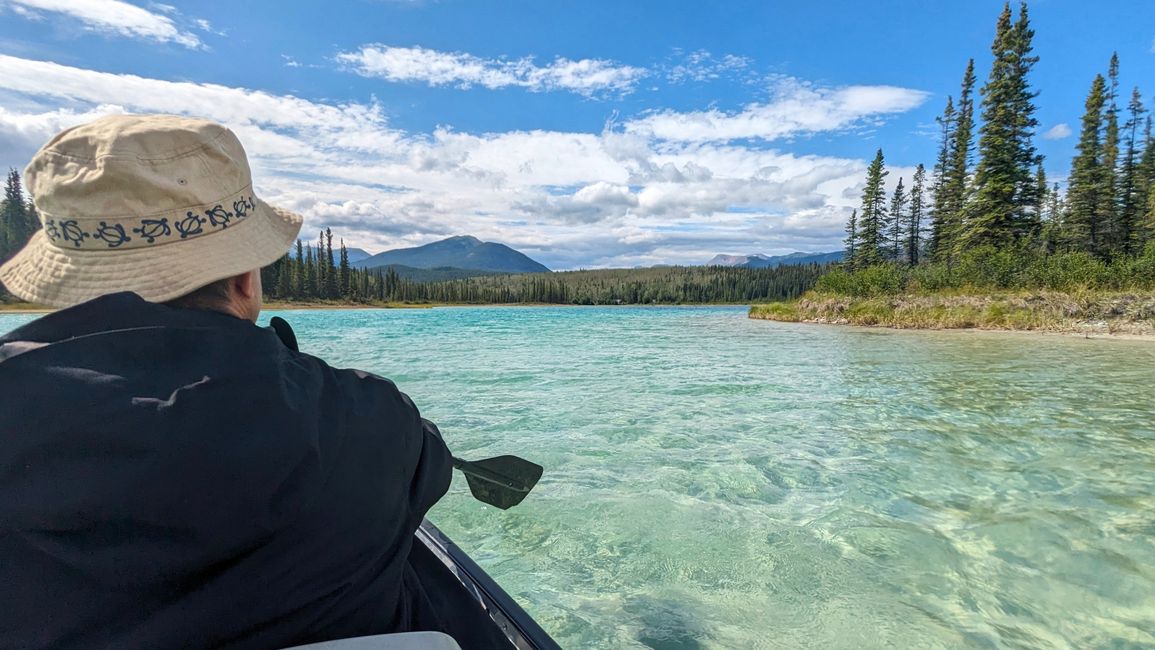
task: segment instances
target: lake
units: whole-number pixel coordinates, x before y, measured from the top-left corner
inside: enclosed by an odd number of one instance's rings
[[[460,477],[430,517],[523,604],[565,648],[1033,648],[1142,647],[1155,645],[1155,343],[1009,334],[872,330],[748,320],[744,308],[490,308],[280,312],[296,329],[303,350],[342,366],[363,368],[393,378],[441,428],[452,449],[467,459],[515,452],[547,467],[540,485],[523,504],[505,513],[473,501]],[[0,332],[32,317],[0,314]]]

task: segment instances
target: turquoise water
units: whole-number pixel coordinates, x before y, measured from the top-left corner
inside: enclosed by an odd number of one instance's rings
[[[359,367],[392,377],[440,425],[454,451],[469,459],[514,452],[547,466],[541,484],[524,504],[505,513],[472,501],[460,477],[430,517],[528,608],[565,648],[1026,648],[1155,647],[1155,344],[1028,335],[904,332],[750,321],[740,308],[451,308],[447,309],[285,312],[306,350],[339,365]],[[1,332],[27,317],[0,315]]]

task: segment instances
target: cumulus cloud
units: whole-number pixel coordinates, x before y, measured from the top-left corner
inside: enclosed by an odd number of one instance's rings
[[[849,86],[834,88],[819,87],[791,78],[780,78],[775,81],[770,102],[750,104],[738,112],[726,112],[716,109],[689,112],[659,111],[626,124],[626,130],[670,141],[697,142],[749,139],[773,140],[817,132],[837,130],[861,124],[864,120],[907,111],[920,106],[929,96],[927,92],[891,86]]]
[[[204,45],[195,34],[179,29],[171,18],[119,0],[4,0],[6,4],[25,17],[39,16],[43,12],[62,15],[78,21],[88,30],[99,33],[159,42],[171,42],[192,49],[200,48]],[[158,11],[173,13],[176,9],[168,5],[153,5]]]
[[[546,65],[538,66],[531,58],[509,59],[486,59],[465,53],[440,51],[418,47],[396,47],[374,44],[362,46],[358,51],[338,53],[337,60],[363,76],[384,79],[393,82],[422,82],[432,86],[450,85],[465,88],[480,86],[491,89],[519,87],[535,91],[563,90],[589,96],[605,92],[625,93],[631,91],[639,79],[648,73],[643,69],[600,59],[572,60],[560,57]]]
[[[663,263],[701,263],[724,251],[780,253],[795,250],[834,250],[840,246],[842,225],[859,198],[866,161],[824,156],[803,156],[736,142],[664,140],[612,122],[600,133],[534,131],[476,134],[441,128],[429,133],[411,133],[393,127],[375,103],[332,104],[251,89],[114,74],[0,55],[0,165],[22,168],[37,148],[61,129],[112,112],[170,112],[209,117],[233,128],[247,147],[261,197],[306,216],[305,237],[326,225],[338,229],[348,244],[374,250],[425,243],[457,233],[512,245],[555,269]],[[891,169],[891,178],[909,174],[909,170]]]
[[[1059,123],[1050,128],[1043,134],[1043,138],[1047,140],[1057,140],[1066,138],[1072,135],[1072,130],[1066,123]]]

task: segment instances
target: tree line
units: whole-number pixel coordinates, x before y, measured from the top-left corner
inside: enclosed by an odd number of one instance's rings
[[[533,303],[594,305],[617,304],[663,304],[744,303],[795,298],[810,289],[829,266],[815,264],[784,266],[771,269],[720,267],[668,267],[575,271],[547,273],[486,275],[445,281],[423,282],[401,277],[393,267],[362,269],[351,267],[343,240],[334,251],[332,229],[322,231],[315,245],[297,241],[295,255],[288,255],[262,270],[262,280],[268,299],[291,302],[334,301],[353,303],[415,302],[422,303],[499,304]]]
[[[985,257],[1007,250],[1030,257],[1072,255],[1092,258],[1079,263],[1090,269],[1096,260],[1102,267],[1143,254],[1146,246],[1155,245],[1155,141],[1151,120],[1138,87],[1131,92],[1125,117],[1119,107],[1119,63],[1117,55],[1111,57],[1105,77],[1097,74],[1088,93],[1077,149],[1065,194],[1057,183],[1050,186],[1032,139],[1038,123],[1029,74],[1036,63],[1027,6],[1022,2],[1016,19],[1008,2],[999,16],[992,45],[993,63],[976,105],[974,59],[967,62],[957,102],[950,96],[939,118],[940,142],[929,180],[924,165],[918,165],[908,188],[901,177],[888,197],[884,185],[887,174],[883,151],[879,148],[868,168],[861,203],[848,220],[844,269],[854,271],[886,264],[913,267],[924,264],[941,264],[952,270],[964,257]]]

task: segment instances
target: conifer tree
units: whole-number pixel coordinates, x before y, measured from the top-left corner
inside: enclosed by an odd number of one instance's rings
[[[952,98],[949,95],[942,115],[936,118],[941,130],[939,151],[934,168],[932,219],[930,240],[928,244],[928,252],[934,260],[949,260],[952,254],[954,244],[953,235],[957,232],[947,206],[949,193],[946,188],[948,183],[948,174],[953,159],[951,153],[956,117]]]
[[[1145,122],[1144,137],[1144,149],[1136,171],[1137,181],[1136,201],[1142,214],[1139,232],[1139,246],[1155,240],[1155,134],[1152,127],[1152,118],[1149,114]]]
[[[305,276],[304,260],[303,245],[301,240],[297,238],[296,245],[296,251],[294,268],[292,276],[292,294],[296,297],[300,297],[304,295],[306,283]]]
[[[339,276],[340,280],[339,284],[340,296],[346,299],[350,298],[351,278],[351,269],[349,261],[347,249],[342,238],[340,241],[340,259]]]
[[[974,109],[973,89],[975,83],[974,60],[970,59],[964,74],[953,132],[950,144],[950,158],[945,175],[944,188],[945,196],[943,201],[947,214],[947,220],[961,227],[961,217],[965,201],[973,147]]]
[[[1012,24],[1010,6],[1007,2],[998,20],[992,50],[994,61],[988,80],[982,89],[983,121],[979,143],[979,159],[974,176],[974,195],[964,211],[965,230],[961,236],[966,247],[988,244],[1001,245],[1037,232],[1037,224],[1034,170],[1038,160],[1032,140],[1037,121],[1034,116],[1034,93],[1030,90],[1028,76],[1038,58],[1031,55],[1033,35],[1025,2],[1020,5],[1019,19]]]
[[[1124,254],[1134,253],[1140,243],[1140,235],[1136,230],[1142,220],[1145,197],[1139,177],[1141,145],[1139,127],[1145,112],[1139,89],[1135,87],[1128,107],[1129,117],[1124,126],[1124,136],[1126,140],[1126,148],[1122,159],[1119,190],[1120,201],[1117,225],[1119,251]]]
[[[304,279],[304,285],[302,293],[302,297],[308,299],[318,298],[317,287],[317,273],[316,269],[317,265],[314,260],[314,252],[312,246],[305,246]]]
[[[1119,138],[1118,107],[1117,103],[1119,62],[1117,53],[1113,53],[1109,63],[1106,92],[1102,145],[1102,191],[1098,199],[1102,204],[1099,209],[1102,219],[1104,242],[1104,254],[1108,254],[1120,248],[1125,234],[1119,230],[1118,216],[1120,205],[1118,193],[1117,168],[1119,157]]]
[[[857,227],[857,209],[853,209],[847,224],[846,229],[847,236],[845,240],[845,247],[844,256],[845,266],[850,269],[855,268],[856,254],[856,241],[858,236]]]
[[[865,267],[880,263],[885,260],[886,233],[885,228],[887,220],[884,181],[886,174],[883,152],[880,148],[868,168],[865,187],[863,193],[859,220],[861,236],[859,237],[856,266]]]
[[[1103,213],[1107,203],[1102,199],[1107,187],[1101,137],[1106,84],[1102,75],[1096,75],[1086,101],[1080,138],[1077,148],[1079,152],[1073,160],[1067,197],[1067,213],[1065,221],[1065,238],[1074,249],[1105,256],[1107,251],[1105,237],[1109,214]]]
[[[907,201],[904,185],[904,179],[900,177],[893,193],[891,200],[887,222],[889,230],[889,253],[888,257],[896,262],[901,262],[903,249],[902,242],[905,234],[906,226],[905,208]]]
[[[910,210],[907,214],[906,230],[904,243],[905,251],[905,257],[908,263],[913,266],[919,263],[924,202],[925,169],[923,165],[919,164],[914,175],[910,193]]]
[[[334,255],[332,245],[332,233],[331,228],[326,228],[325,234],[325,264],[326,268],[324,288],[324,297],[331,299],[335,299],[340,297],[338,271],[334,262]]]
[[[280,261],[280,271],[277,278],[277,284],[275,288],[277,297],[283,300],[288,298],[293,295],[293,288],[294,264],[287,253]]]
[[[0,259],[5,259],[20,250],[31,236],[34,231],[30,225],[27,207],[23,193],[20,175],[15,169],[10,169],[6,181],[2,209],[0,213],[0,228],[3,232],[3,249],[0,249]]]

